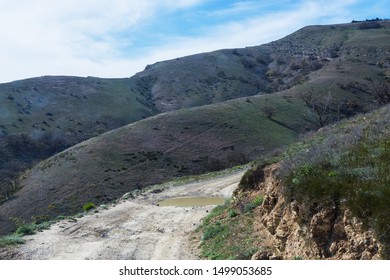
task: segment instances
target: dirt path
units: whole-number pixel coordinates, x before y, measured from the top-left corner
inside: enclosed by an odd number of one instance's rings
[[[133,199],[123,201],[116,205],[97,213],[89,214],[75,221],[65,220],[52,225],[49,229],[34,235],[25,237],[26,243],[7,250],[6,258],[21,259],[53,259],[66,260],[101,259],[105,260],[114,259],[139,259],[143,260],[152,259],[169,259],[173,260],[180,259],[197,259],[198,253],[189,240],[190,233],[199,226],[201,220],[215,206],[185,207],[160,207],[156,205],[158,201],[171,197],[186,196],[213,196],[229,198],[242,176],[243,172],[234,174],[209,180],[170,188],[158,193],[148,192]]]

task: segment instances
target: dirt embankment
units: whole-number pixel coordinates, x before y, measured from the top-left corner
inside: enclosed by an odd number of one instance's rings
[[[157,207],[158,201],[168,198],[184,196],[212,196],[229,198],[241,179],[243,172],[238,173],[205,181],[172,187],[161,192],[147,192],[132,199],[121,201],[117,204],[99,212],[90,214],[75,220],[64,220],[52,225],[50,229],[31,236],[25,237],[27,243],[14,247],[0,250],[0,258],[7,259],[56,259],[61,260],[70,259],[74,260],[93,259],[113,260],[124,259],[139,259],[143,260],[152,259],[198,259],[197,247],[190,241],[190,234],[200,225],[201,219],[207,215],[215,206],[180,207]]]
[[[253,212],[256,216],[255,226],[257,234],[261,237],[259,247],[264,248],[253,256],[253,259],[268,259],[272,258],[283,259],[292,259],[296,258],[311,259],[345,259],[349,260],[366,259],[380,259],[381,245],[376,238],[372,230],[365,228],[360,220],[352,216],[349,210],[345,208],[339,209],[330,207],[313,210],[315,208],[308,205],[301,205],[297,202],[287,200],[282,191],[282,183],[275,175],[279,166],[275,164],[264,168],[265,179],[260,183],[258,191],[264,194],[264,203]]]

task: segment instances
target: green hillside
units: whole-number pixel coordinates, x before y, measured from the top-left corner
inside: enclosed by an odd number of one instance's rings
[[[197,233],[202,236],[201,250],[203,258],[220,259],[234,259],[251,258],[254,253],[262,251],[264,256],[270,253],[280,257],[284,255],[291,256],[294,252],[284,251],[284,246],[272,247],[255,229],[255,224],[259,222],[263,216],[268,214],[267,208],[276,203],[269,200],[273,197],[283,201],[283,212],[295,211],[300,230],[296,232],[292,226],[292,221],[283,221],[284,217],[280,217],[278,229],[270,227],[269,231],[282,241],[287,239],[290,233],[296,241],[301,237],[308,247],[289,246],[290,251],[295,249],[296,258],[331,258],[349,251],[358,257],[368,247],[372,255],[377,254],[379,249],[376,245],[370,247],[370,236],[366,233],[364,244],[350,244],[352,248],[347,248],[346,233],[340,220],[340,213],[349,210],[353,218],[358,218],[352,231],[371,230],[374,234],[374,241],[381,244],[380,256],[388,260],[390,256],[390,209],[389,205],[390,195],[389,189],[390,177],[390,106],[387,105],[375,111],[330,125],[315,133],[311,133],[270,157],[261,159],[244,175],[233,203],[228,203],[215,209],[204,222]],[[267,180],[280,184],[281,194],[267,193],[267,201],[264,195],[267,191],[259,185]],[[316,232],[313,227],[313,217],[325,208],[332,223],[325,218],[320,222],[321,231]],[[264,178],[264,172],[270,163],[278,163],[277,168],[273,173],[274,181]],[[310,248],[318,248],[320,254],[312,256]],[[335,244],[339,244],[341,251],[334,250]],[[350,221],[345,221],[345,227],[351,227]],[[279,188],[268,184],[268,188]],[[305,235],[305,228],[311,233]]]
[[[97,204],[109,202],[132,190],[187,175],[203,173],[249,162],[259,155],[294,141],[299,133],[289,127],[298,127],[299,111],[302,104],[288,102],[280,96],[272,97],[272,101],[278,109],[278,114],[282,116],[284,112],[288,112],[290,118],[284,122],[269,119],[259,110],[266,96],[255,96],[248,102],[246,98],[221,104],[161,114],[106,133],[81,143],[42,162],[23,174],[18,184],[21,189],[14,198],[5,202],[0,209],[0,219],[3,231],[8,229],[4,224],[14,226],[7,221],[7,217],[15,217],[27,221],[33,216],[49,215],[53,217],[80,211],[83,205],[89,202]]]
[[[154,115],[157,111],[143,96],[133,91],[131,82],[127,79],[110,79],[67,77],[41,77],[4,84],[0,84],[0,179],[0,201],[5,197],[5,189],[13,188],[15,177],[17,173],[37,162],[82,141],[129,123]]]
[[[74,138],[88,138],[125,124],[145,118],[155,113],[152,107],[141,94],[136,94],[131,83],[128,79],[111,79],[67,77],[47,77],[28,79],[0,85],[1,118],[0,123],[0,137],[20,133],[28,133],[37,138],[42,134],[49,133],[63,135]]]
[[[360,23],[306,27],[282,39],[265,45],[241,49],[225,50],[190,56],[147,66],[145,70],[128,79],[112,79],[61,77],[43,77],[0,85],[0,133],[0,173],[2,180],[0,186],[0,235],[15,228],[13,220],[30,221],[34,216],[47,215],[52,217],[78,212],[86,202],[104,203],[119,197],[130,190],[169,180],[176,177],[198,174],[247,162],[271,153],[276,149],[296,140],[301,133],[322,127],[335,121],[374,109],[386,102],[389,90],[389,69],[390,22],[384,21],[368,29]],[[18,178],[15,174],[24,170]],[[64,151],[68,146],[78,144]]]

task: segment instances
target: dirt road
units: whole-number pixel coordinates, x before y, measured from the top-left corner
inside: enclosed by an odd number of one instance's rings
[[[189,240],[190,235],[200,224],[201,220],[214,206],[180,207],[163,207],[157,206],[158,201],[168,198],[186,196],[213,196],[229,198],[242,176],[243,172],[208,180],[169,188],[157,193],[149,191],[132,199],[122,201],[106,210],[101,210],[97,213],[91,213],[74,221],[64,220],[52,225],[49,229],[31,236],[25,236],[26,243],[7,250],[6,258],[21,259],[49,259],[66,260],[101,259],[105,260],[136,259],[142,260],[153,259],[163,260],[194,259],[198,258],[197,248]]]

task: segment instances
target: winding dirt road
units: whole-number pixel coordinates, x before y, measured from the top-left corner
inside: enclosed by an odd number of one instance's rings
[[[132,199],[124,200],[119,203],[97,213],[92,213],[73,221],[69,220],[64,220],[52,225],[49,229],[31,236],[25,236],[26,243],[10,248],[0,253],[0,258],[45,260],[49,259],[66,260],[100,259],[105,260],[136,259],[141,260],[156,259],[161,260],[198,259],[198,253],[197,248],[190,239],[190,235],[200,224],[202,220],[214,206],[180,207],[163,207],[157,206],[158,201],[168,198],[186,196],[212,196],[229,198],[243,175],[243,171],[237,173],[200,182],[192,183],[169,188],[157,193],[149,191]]]

